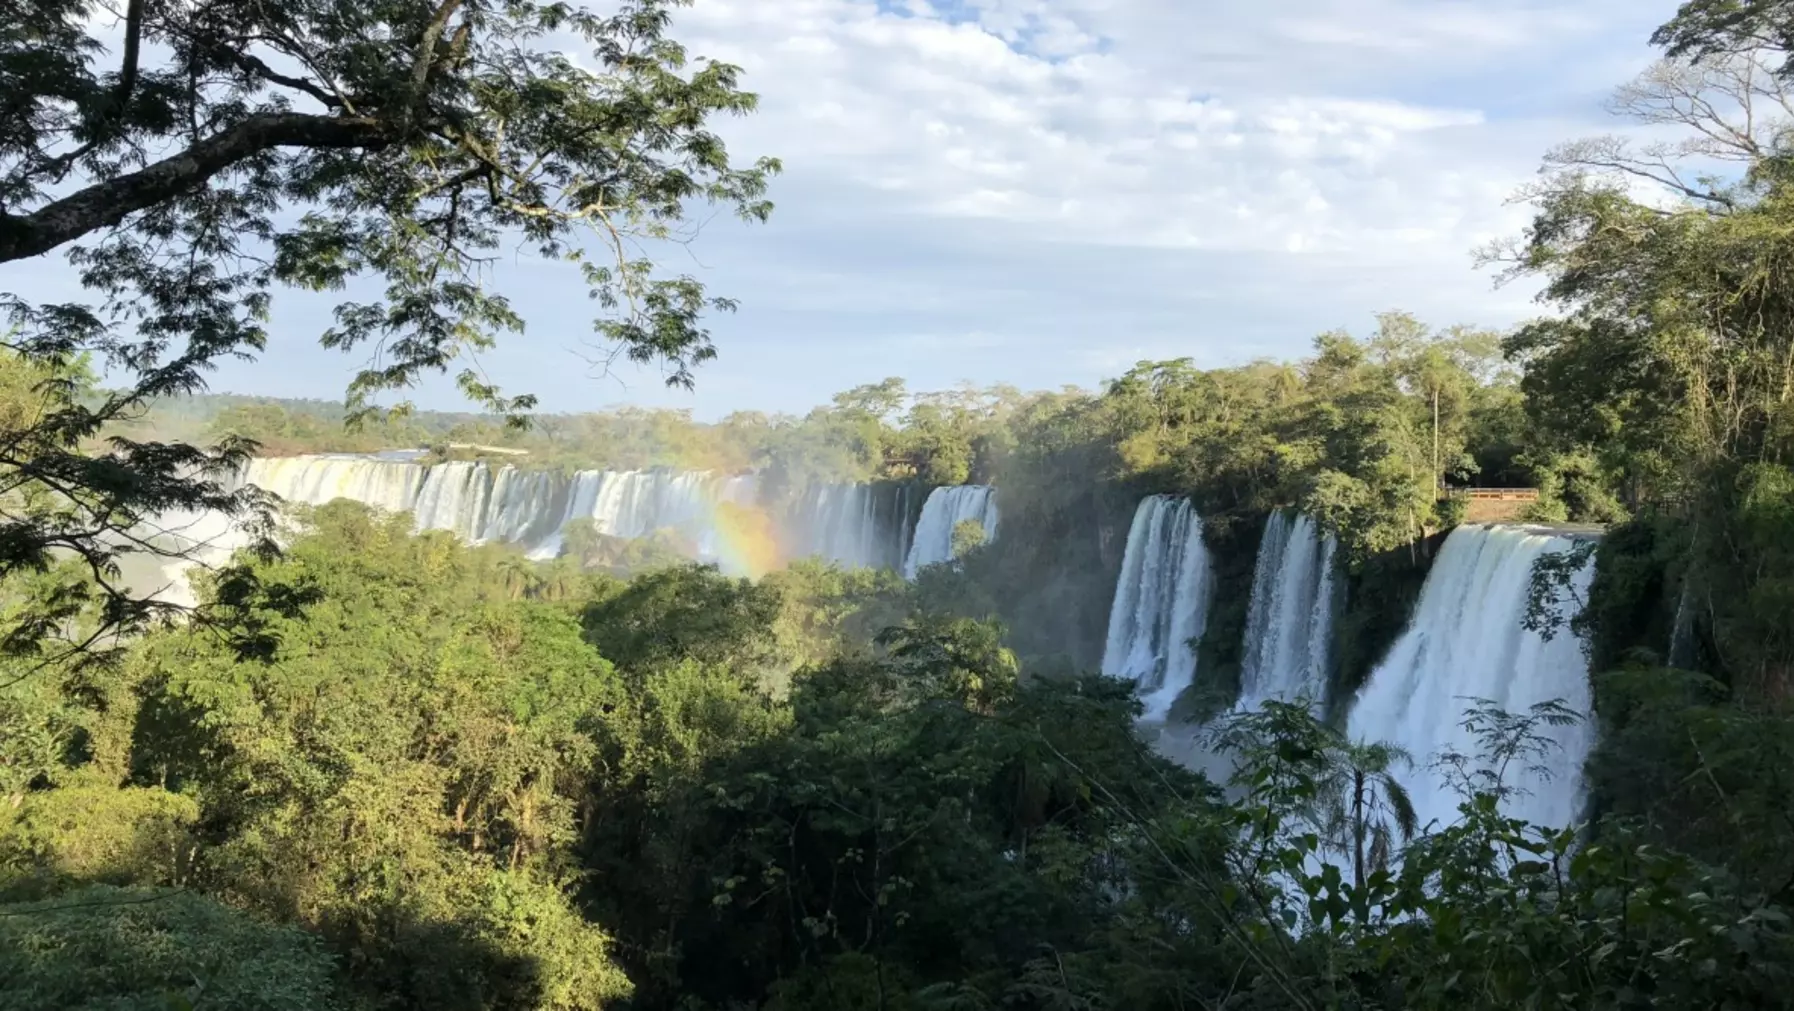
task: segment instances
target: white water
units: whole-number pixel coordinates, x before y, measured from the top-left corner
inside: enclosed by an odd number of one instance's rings
[[[1194,682],[1197,664],[1193,641],[1205,628],[1212,591],[1212,572],[1199,517],[1188,501],[1158,494],[1141,501],[1131,526],[1110,617],[1102,670],[1103,674],[1134,681],[1145,706],[1145,720],[1163,720],[1178,696]]]
[[[901,568],[910,549],[912,487],[905,485],[828,484],[814,486],[804,492],[789,513],[786,536],[794,557],[816,556],[851,567]]]
[[[1401,776],[1412,796],[1420,825],[1455,822],[1459,798],[1429,765],[1445,749],[1474,757],[1478,742],[1459,725],[1469,697],[1490,699],[1510,713],[1522,713],[1536,703],[1558,699],[1580,714],[1591,712],[1587,668],[1577,637],[1562,629],[1548,642],[1523,627],[1532,563],[1546,553],[1570,550],[1573,541],[1526,527],[1462,526],[1450,533],[1431,569],[1410,625],[1364,686],[1347,722],[1353,740],[1390,742],[1408,751],[1416,766]],[[1558,746],[1543,760],[1555,773],[1547,782],[1515,769],[1508,784],[1528,792],[1507,801],[1506,813],[1545,826],[1564,827],[1580,816],[1581,770],[1594,736],[1587,720],[1572,727],[1539,727]],[[1574,579],[1575,592],[1584,599],[1594,569],[1591,562]]]
[[[1696,662],[1695,647],[1695,612],[1692,571],[1683,575],[1666,658],[1669,667],[1692,671]]]
[[[560,550],[562,529],[574,518],[591,518],[598,532],[619,538],[639,538],[667,529],[689,543],[699,559],[721,561],[717,505],[759,506],[761,489],[754,474],[733,476],[659,469],[639,471],[579,471],[569,476],[476,462],[449,462],[426,467],[413,463],[356,456],[302,456],[254,460],[245,479],[290,501],[317,504],[344,497],[392,511],[411,510],[419,529],[446,529],[471,542],[496,541],[524,544],[534,558],[551,558]],[[848,566],[899,568],[911,556],[910,488],[902,485],[828,484],[806,488],[783,510],[779,544],[787,558],[816,556]],[[954,522],[969,508],[993,530],[996,516],[990,489],[936,489]]]
[[[410,512],[418,530],[446,530],[471,543],[494,541],[521,545],[533,559],[553,558],[562,548],[564,528],[574,519],[589,518],[598,533],[630,540],[668,531],[698,560],[716,562],[734,574],[743,560],[726,552],[718,506],[760,507],[761,490],[756,476],[663,470],[550,472],[482,462],[454,461],[427,466],[415,461],[413,452],[372,455],[330,454],[253,459],[239,479],[296,504],[321,505],[342,497],[390,512]],[[911,488],[903,485],[813,485],[782,510],[776,554],[783,559],[814,555],[845,565],[900,569],[911,552]],[[196,564],[219,565],[248,541],[225,515],[170,514],[143,531],[172,547],[192,552],[192,560],[133,561],[133,585],[175,604],[193,603],[185,575]],[[983,519],[994,528],[995,507],[986,489]]]
[[[188,577],[196,567],[214,567],[226,563],[234,551],[249,546],[250,538],[231,517],[221,512],[210,510],[197,511],[171,510],[135,527],[135,535],[160,550],[177,556],[170,557],[148,552],[129,551],[121,553],[118,559],[124,583],[135,593],[181,607],[194,607],[198,602]]]
[[[949,561],[953,558],[952,545],[953,530],[961,521],[974,520],[983,526],[986,542],[994,540],[997,533],[998,517],[995,490],[989,486],[975,485],[935,487],[924,504],[903,568],[905,577],[913,580],[923,567]]]
[[[1300,696],[1318,704],[1323,702],[1328,682],[1334,600],[1335,537],[1322,531],[1307,515],[1277,509],[1268,520],[1258,552],[1243,649],[1240,708],[1248,710],[1269,699],[1292,701]]]
[[[452,461],[430,466],[358,456],[318,455],[251,460],[243,479],[292,503],[322,504],[342,497],[393,512],[410,511],[419,530],[447,530],[472,543],[494,541],[524,545],[533,558],[551,558],[559,552],[563,527],[576,518],[591,518],[598,533],[621,538],[639,538],[665,529],[686,540],[700,559],[717,560],[716,508],[721,503],[751,504],[756,496],[753,477],[667,470],[554,472],[521,470],[509,464],[493,467],[484,462]]]

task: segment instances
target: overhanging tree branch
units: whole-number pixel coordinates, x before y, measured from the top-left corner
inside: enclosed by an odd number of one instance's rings
[[[396,140],[401,131],[388,121],[370,117],[342,117],[295,113],[272,113],[253,116],[222,132],[197,143],[182,152],[135,172],[89,186],[27,215],[0,215],[0,263],[38,255],[96,230],[118,224],[128,215],[198,187],[220,172],[255,155],[283,146],[323,149],[381,149]]]

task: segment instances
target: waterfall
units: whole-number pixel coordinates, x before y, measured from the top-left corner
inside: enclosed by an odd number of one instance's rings
[[[1242,660],[1240,708],[1248,708],[1269,698],[1289,701],[1302,696],[1315,703],[1323,702],[1329,676],[1334,592],[1335,537],[1325,533],[1306,515],[1279,509],[1272,514],[1263,533],[1255,567]]]
[[[1400,776],[1412,795],[1420,826],[1455,822],[1459,799],[1429,763],[1445,749],[1475,757],[1478,742],[1459,725],[1469,697],[1490,699],[1509,713],[1522,713],[1535,703],[1558,699],[1585,716],[1591,710],[1586,661],[1577,638],[1564,628],[1549,641],[1523,627],[1533,562],[1542,555],[1570,550],[1575,542],[1532,528],[1461,525],[1449,535],[1429,573],[1412,622],[1365,684],[1347,722],[1353,740],[1388,742],[1407,750],[1415,766]],[[1543,781],[1515,768],[1508,784],[1528,792],[1508,799],[1505,813],[1551,828],[1570,824],[1580,815],[1581,771],[1594,734],[1587,721],[1573,726],[1536,728],[1558,746],[1542,760],[1555,774]],[[1575,576],[1574,591],[1584,599],[1594,570],[1592,563]]]
[[[1669,667],[1686,670],[1694,670],[1696,665],[1695,611],[1693,574],[1691,570],[1684,573],[1676,610],[1673,621],[1666,660]]]
[[[391,512],[410,512],[417,530],[445,530],[470,543],[499,542],[520,545],[532,559],[551,559],[561,552],[568,523],[587,518],[597,533],[628,540],[670,533],[686,554],[736,575],[759,575],[793,558],[815,556],[847,566],[902,569],[908,560],[943,561],[950,549],[952,523],[976,517],[993,533],[997,514],[989,488],[939,489],[929,498],[931,541],[911,550],[916,527],[913,485],[895,482],[813,485],[770,503],[758,477],[660,469],[628,471],[536,471],[478,460],[422,464],[416,452],[388,452],[373,455],[329,454],[253,459],[247,463],[238,483],[255,485],[293,504],[322,505],[341,497]],[[143,532],[194,551],[197,563],[218,564],[247,542],[227,516],[168,513]],[[133,584],[160,588],[160,599],[191,604],[184,576],[193,563],[133,561]]]
[[[250,538],[235,519],[220,511],[171,509],[140,522],[133,531],[134,536],[162,551],[181,553],[179,557],[165,557],[157,554],[125,549],[118,556],[122,582],[134,592],[175,606],[192,607],[199,603],[187,578],[195,566],[211,567],[224,564],[236,550],[248,546]]]
[[[590,519],[598,533],[621,538],[641,538],[665,529],[687,542],[698,559],[730,565],[716,519],[719,504],[753,505],[757,494],[754,477],[663,470],[554,472],[523,470],[506,463],[495,467],[484,462],[450,461],[428,466],[400,460],[344,455],[321,455],[252,460],[243,479],[291,502],[321,504],[342,497],[393,512],[410,511],[418,530],[446,530],[472,543],[495,541],[522,545],[534,559],[552,558],[560,551],[564,526],[575,519]]]
[[[376,460],[344,454],[251,459],[247,466],[242,480],[289,501],[312,504],[321,504],[339,498],[349,499],[392,512],[414,510],[430,470],[412,463]],[[462,463],[441,465],[463,472],[475,465]]]
[[[987,542],[996,538],[998,521],[995,490],[989,486],[975,485],[935,487],[925,502],[903,565],[905,578],[914,579],[922,567],[952,560],[952,537],[954,529],[961,521],[974,520],[982,525]]]
[[[875,484],[819,484],[802,491],[788,513],[786,538],[792,557],[816,556],[851,567],[901,568],[908,551],[912,524],[912,485],[888,482]]]
[[[1204,630],[1212,591],[1211,568],[1200,519],[1189,501],[1157,494],[1142,501],[1131,525],[1110,617],[1102,670],[1103,674],[1133,681],[1144,699],[1146,720],[1163,720],[1179,695],[1194,682],[1197,663],[1192,641]]]
[[[565,525],[576,519],[590,519],[597,533],[630,540],[669,531],[699,560],[716,562],[732,574],[758,574],[771,564],[813,555],[845,565],[899,569],[911,554],[912,488],[905,483],[811,485],[777,508],[768,510],[757,476],[666,470],[553,472],[524,470],[511,465],[460,460],[426,465],[390,453],[373,456],[328,454],[251,460],[242,479],[295,503],[320,504],[344,497],[391,512],[410,511],[418,530],[446,530],[471,543],[501,542],[521,545],[533,559],[553,558],[561,550]],[[946,496],[947,542],[953,522],[970,512],[994,529],[996,511],[988,489],[971,489],[982,494],[971,506]],[[732,508],[765,516],[765,524],[729,521],[722,515]]]

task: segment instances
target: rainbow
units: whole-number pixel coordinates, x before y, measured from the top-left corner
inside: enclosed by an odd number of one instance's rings
[[[717,536],[713,546],[716,560],[722,571],[757,579],[783,566],[787,560],[786,551],[778,534],[778,526],[764,508],[724,500],[714,504],[711,526]]]

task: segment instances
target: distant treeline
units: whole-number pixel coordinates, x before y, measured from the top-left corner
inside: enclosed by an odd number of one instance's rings
[[[1188,359],[1144,363],[1096,391],[1023,392],[1008,385],[913,393],[899,377],[850,389],[803,415],[738,411],[713,422],[695,421],[688,410],[623,408],[598,412],[535,415],[523,429],[492,415],[428,411],[398,413],[351,426],[340,402],[213,394],[165,400],[125,432],[134,438],[215,439],[229,434],[255,439],[269,455],[427,447],[466,456],[471,446],[527,451],[531,466],[606,469],[657,467],[770,472],[795,482],[913,480],[936,485],[983,482],[1023,485],[1051,500],[1043,484],[1124,480],[1197,495],[1213,513],[1309,498],[1326,505],[1337,527],[1368,527],[1360,540],[1386,546],[1437,523],[1437,489],[1448,483],[1561,486],[1564,461],[1526,452],[1529,434],[1517,374],[1503,365],[1499,334],[1463,326],[1435,332],[1406,314],[1389,313],[1365,341],[1337,331],[1317,338],[1315,356],[1293,363],[1258,362],[1225,369],[1197,370]],[[1041,458],[1045,449],[1075,443],[1088,451],[1082,459]],[[1544,512],[1601,512],[1551,494]]]

